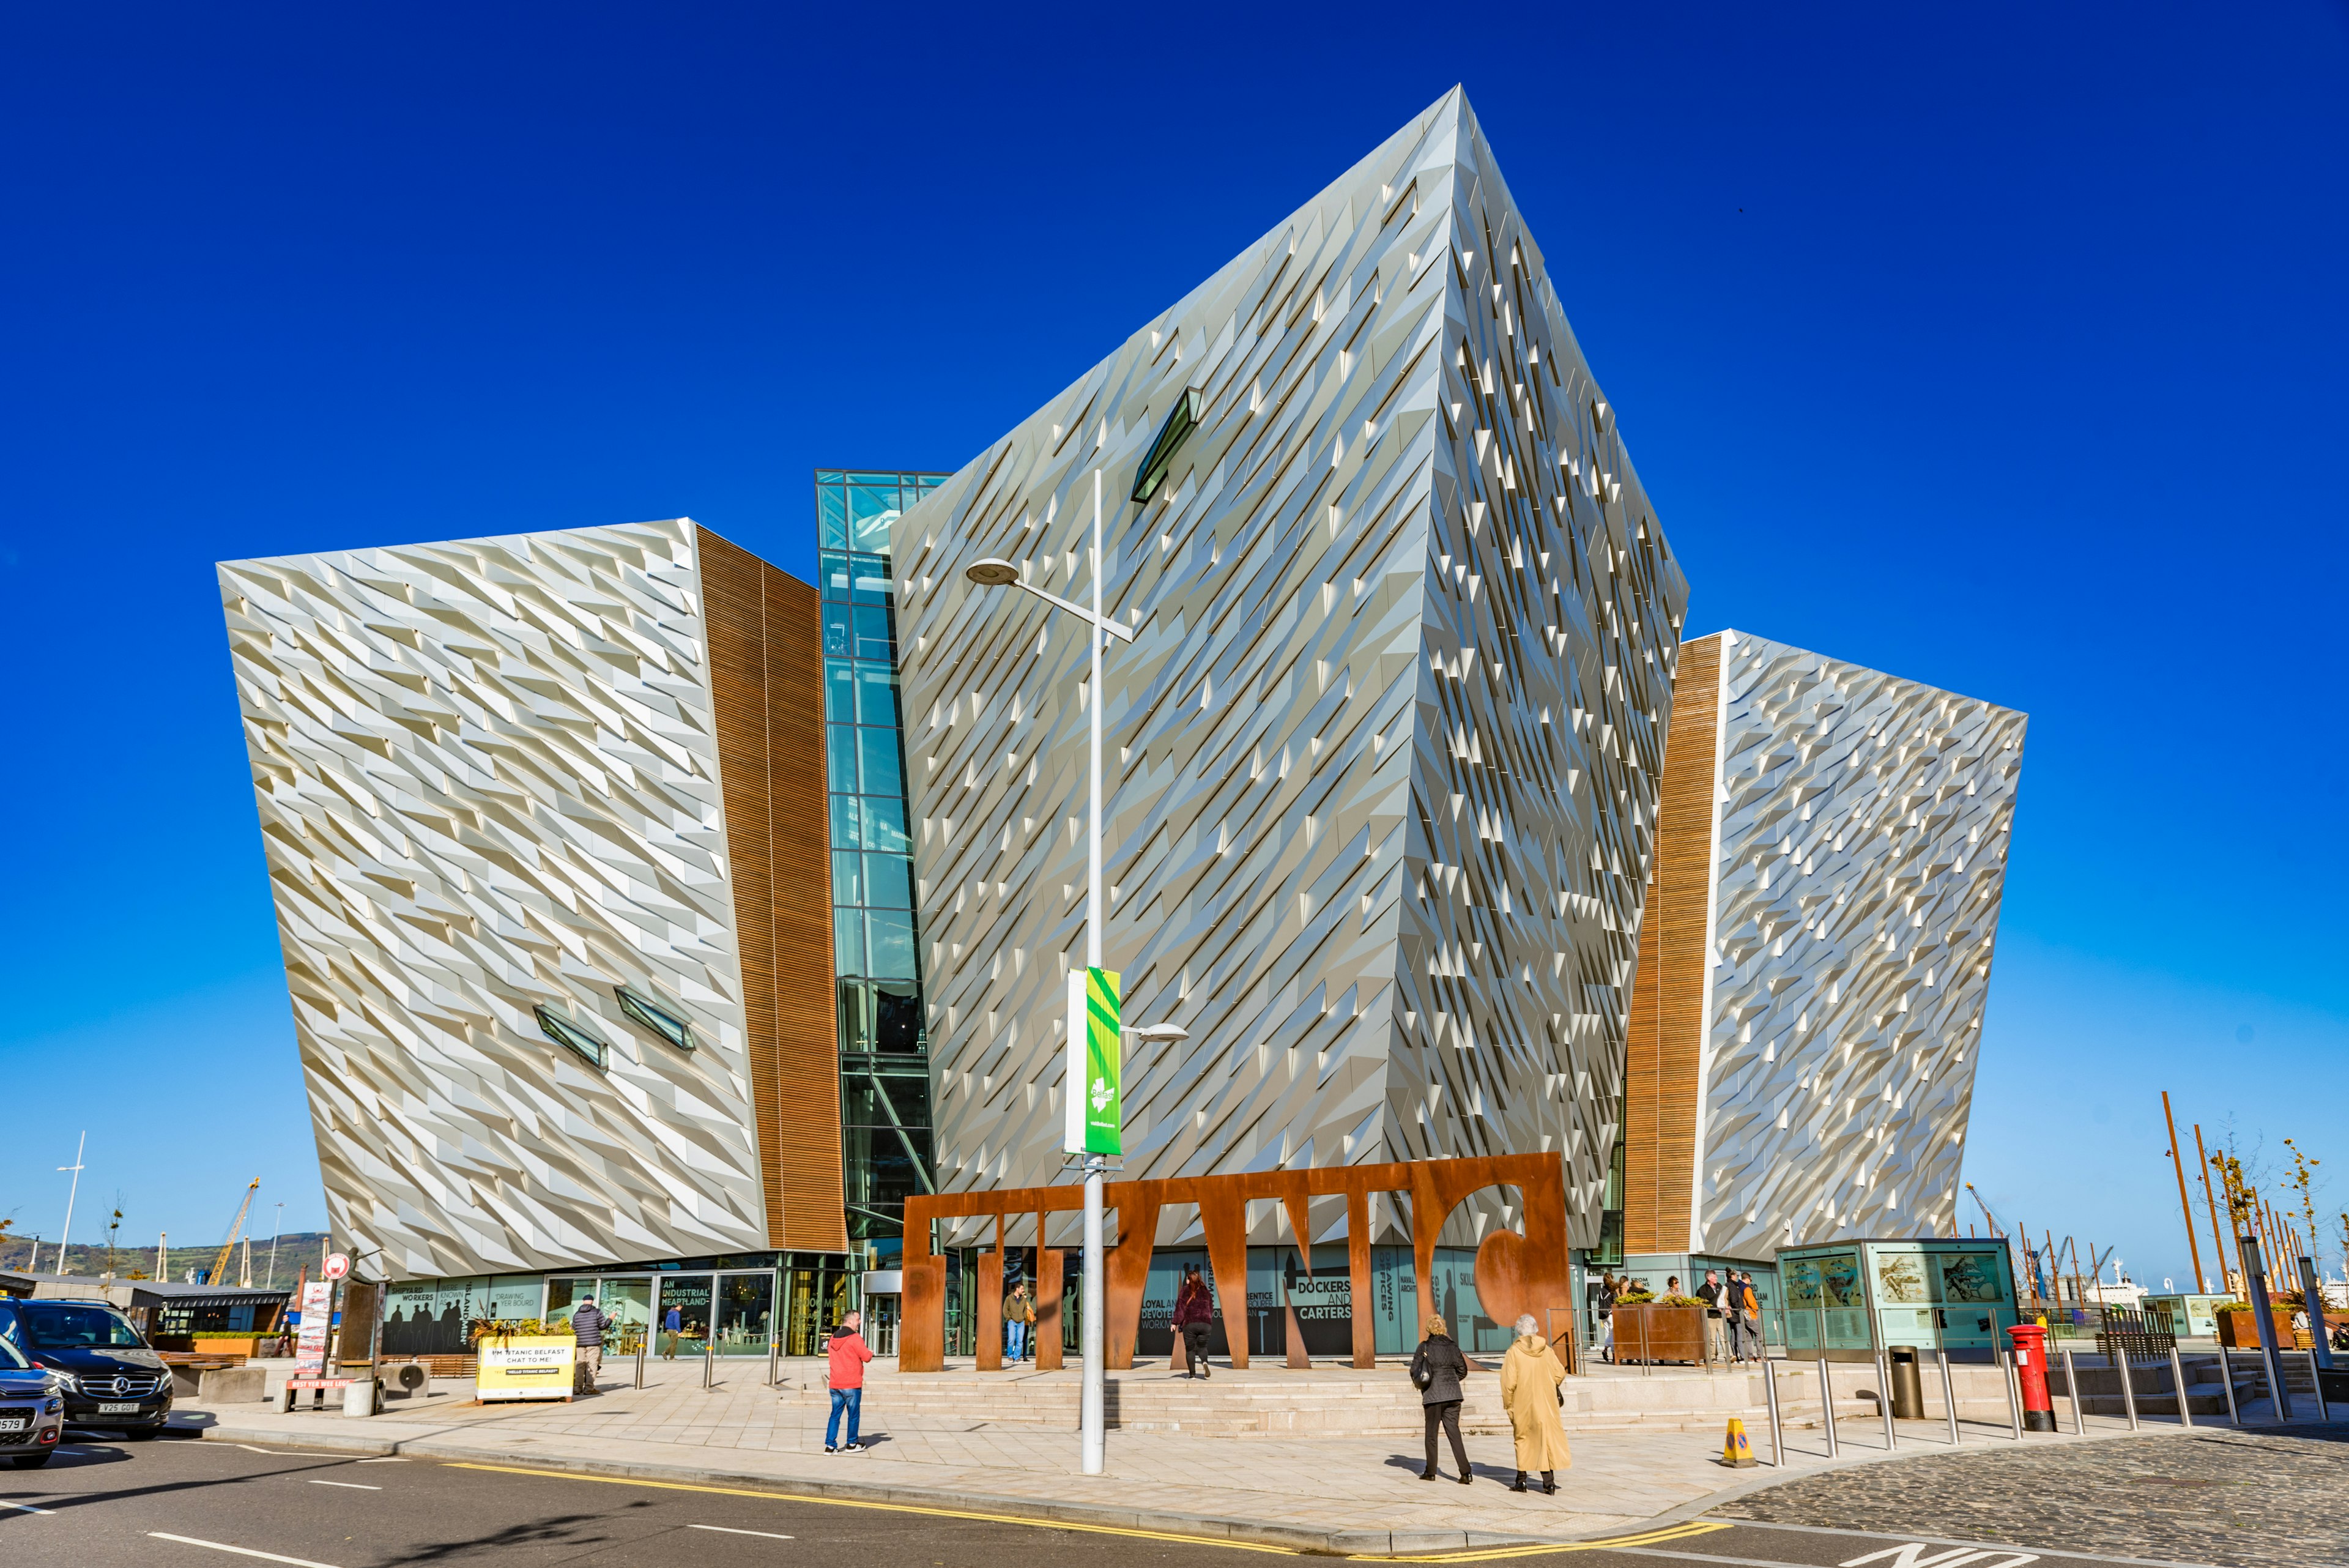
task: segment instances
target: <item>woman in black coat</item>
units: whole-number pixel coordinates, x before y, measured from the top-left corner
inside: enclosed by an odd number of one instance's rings
[[[1467,1360],[1449,1334],[1443,1317],[1431,1315],[1426,1322],[1426,1336],[1418,1347],[1411,1366],[1412,1381],[1422,1392],[1425,1423],[1425,1462],[1422,1480],[1437,1480],[1437,1437],[1439,1426],[1446,1432],[1459,1469],[1458,1483],[1471,1484],[1472,1476],[1460,1429],[1459,1414],[1464,1396],[1460,1380],[1468,1371]]]

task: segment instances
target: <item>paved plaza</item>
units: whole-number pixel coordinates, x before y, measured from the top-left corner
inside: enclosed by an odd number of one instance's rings
[[[1816,1424],[1790,1426],[1785,1467],[1770,1468],[1766,1424],[1752,1423],[1757,1469],[1723,1469],[1720,1422],[1703,1428],[1573,1430],[1574,1463],[1555,1498],[1511,1493],[1512,1445],[1489,1418],[1471,1421],[1472,1487],[1445,1480],[1422,1483],[1417,1431],[1295,1436],[1117,1429],[1110,1432],[1105,1476],[1081,1476],[1073,1422],[985,1418],[936,1390],[967,1388],[983,1404],[1019,1413],[1018,1374],[904,1377],[882,1369],[866,1394],[865,1453],[828,1457],[822,1451],[826,1407],[817,1363],[786,1363],[781,1389],[764,1386],[764,1363],[719,1362],[716,1387],[702,1388],[699,1363],[654,1363],[642,1390],[628,1386],[632,1365],[608,1366],[603,1393],[568,1404],[474,1406],[470,1383],[436,1384],[436,1397],[392,1402],[384,1416],[364,1420],[306,1411],[281,1417],[260,1402],[181,1410],[214,1440],[376,1452],[939,1503],[1014,1516],[1114,1521],[1185,1533],[1343,1551],[1416,1551],[1599,1536],[1733,1507],[1820,1511],[1786,1478],[1862,1501],[1894,1484],[1871,1480],[1941,1465],[2101,1464],[2105,1450],[2155,1453],[2180,1439],[2255,1445],[2279,1440],[2147,1423],[2147,1436],[2128,1443],[2126,1421],[2090,1415],[2087,1438],[2033,1435],[2018,1449],[2005,1418],[1967,1418],[1953,1453],[1941,1419],[1900,1423],[1895,1466],[1887,1466],[1881,1419],[1838,1397],[1841,1457],[1831,1461]],[[1214,1384],[1237,1405],[1278,1398],[1309,1407],[1316,1387],[1359,1388],[1369,1375],[1337,1369],[1219,1371]],[[1160,1368],[1114,1375],[1119,1408],[1205,1392]],[[1602,1404],[1611,1385],[1659,1398],[1666,1383],[1617,1371],[1568,1384]],[[2064,1501],[2043,1522],[2071,1527]],[[1376,1374],[1409,1392],[1400,1366]],[[1765,1487],[1768,1501],[1733,1501]],[[1073,1386],[1073,1371],[1044,1377]],[[1973,1483],[1951,1485],[1957,1502]]]

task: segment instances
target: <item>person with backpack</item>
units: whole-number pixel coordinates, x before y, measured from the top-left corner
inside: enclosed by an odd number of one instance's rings
[[[1459,1470],[1458,1484],[1471,1484],[1473,1478],[1458,1420],[1464,1395],[1460,1380],[1470,1367],[1442,1316],[1431,1315],[1426,1320],[1425,1336],[1416,1350],[1410,1368],[1411,1380],[1422,1392],[1425,1426],[1425,1462],[1421,1480],[1427,1482],[1438,1479],[1437,1449],[1439,1427],[1447,1434]]]
[[[596,1392],[596,1379],[600,1373],[604,1334],[610,1321],[598,1306],[595,1297],[591,1294],[576,1307],[571,1315],[570,1324],[574,1341],[574,1392],[591,1394]]]
[[[829,1341],[827,1382],[830,1392],[830,1414],[825,1435],[824,1453],[861,1451],[860,1432],[861,1405],[865,1366],[874,1355],[860,1336],[861,1314],[853,1311],[843,1316]],[[846,1417],[846,1442],[839,1443],[841,1420],[844,1411]]]

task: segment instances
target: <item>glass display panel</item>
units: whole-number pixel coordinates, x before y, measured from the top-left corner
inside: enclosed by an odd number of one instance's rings
[[[840,793],[854,793],[858,789],[856,729],[845,726],[828,726],[827,734],[829,779],[832,789]]]
[[[1924,1304],[1933,1299],[1925,1259],[1916,1251],[1873,1249],[1873,1261],[1876,1270],[1878,1302],[1883,1305]]]
[[[892,659],[894,642],[890,613],[885,607],[859,605],[854,608],[854,654],[858,659],[884,662]]]
[[[916,1054],[924,1050],[918,991],[912,984],[883,981],[873,988],[875,1007],[874,1024],[878,1049],[884,1053]]]
[[[911,854],[912,846],[905,805],[901,797],[891,795],[865,796],[863,808],[864,833],[863,848],[901,854]]]
[[[910,909],[912,905],[911,892],[910,860],[899,856],[868,855],[864,857],[864,903],[888,908]]]
[[[656,1306],[661,1355],[698,1355],[703,1353],[710,1324],[712,1276],[705,1274],[657,1275],[658,1293]],[[678,1333],[672,1337],[666,1325],[670,1308],[678,1309],[681,1321]]]
[[[865,790],[870,793],[897,793],[902,791],[898,735],[894,728],[865,727],[856,730],[862,759],[862,771]]]
[[[894,733],[900,728],[898,683],[893,672],[887,669],[860,665],[857,669],[857,697],[858,717],[864,724],[887,726]]]
[[[916,964],[915,942],[910,911],[869,910],[866,919],[869,943],[867,973],[879,978],[909,980],[918,978]]]
[[[721,1355],[765,1355],[772,1329],[772,1303],[776,1277],[770,1272],[725,1274],[719,1276],[717,1354]]]
[[[1820,1272],[1825,1304],[1831,1308],[1860,1308],[1866,1305],[1857,1252],[1838,1252],[1820,1256],[1816,1261]]]

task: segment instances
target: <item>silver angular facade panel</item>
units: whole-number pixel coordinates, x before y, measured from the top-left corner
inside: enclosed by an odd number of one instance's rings
[[[1648,949],[1666,1012],[1664,1079],[1671,1079],[1671,1001],[1692,996],[1702,1029],[1685,1031],[1694,1180],[1660,1183],[1654,1250],[1766,1259],[1777,1246],[1847,1237],[1945,1231],[1953,1220],[2026,727],[2024,714],[1743,633],[1725,632],[1688,644],[1683,669],[1712,676],[1703,691],[1684,691],[1666,784],[1666,840]],[[1672,881],[1677,799],[1702,801],[1705,877],[1692,885]],[[1695,701],[1713,704],[1710,724],[1689,711]],[[1701,931],[1702,945],[1674,941],[1674,931]]]
[[[706,536],[682,521],[222,564],[218,573],[333,1232],[356,1250],[381,1249],[391,1278],[450,1275],[754,1249],[771,1244],[756,1121],[700,558]],[[658,1014],[690,1023],[689,1047],[663,1037]]]
[[[1094,472],[1107,497],[1104,607],[1136,630],[1105,655],[1107,966],[1123,974],[1129,1021],[1180,1022],[1190,1040],[1128,1055],[1128,1179],[1511,1152],[1555,1152],[1563,1162],[1578,1245],[1591,1241],[1619,1100],[1624,1023],[1686,586],[1464,94],[1454,92],[1160,317],[899,521],[894,544],[942,1187],[954,1190],[1049,1183],[1061,1174],[1062,973],[1083,958],[1088,660],[1081,623],[1018,590],[974,587],[963,568],[988,556],[1011,559],[1039,588],[1086,601]],[[1198,419],[1145,502],[1131,501],[1143,456],[1184,401]],[[1497,1200],[1463,1226],[1506,1220]]]

